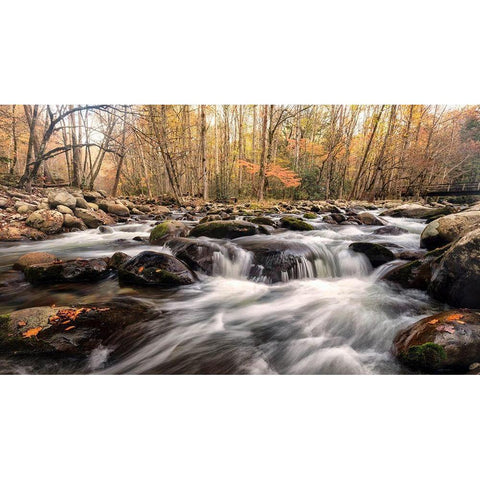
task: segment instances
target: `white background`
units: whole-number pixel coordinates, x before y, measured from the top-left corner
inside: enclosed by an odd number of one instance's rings
[[[302,1],[143,1],[15,1],[1,7],[0,103],[446,103],[451,104],[480,103],[477,2],[458,1]],[[0,377],[0,468],[4,479],[225,479],[358,479],[467,478],[477,473],[479,417],[477,410],[479,388],[476,377],[324,377],[118,377]]]

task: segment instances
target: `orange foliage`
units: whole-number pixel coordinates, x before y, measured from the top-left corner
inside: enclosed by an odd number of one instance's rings
[[[42,329],[42,327],[37,327],[28,330],[22,334],[23,337],[28,338],[33,336],[37,336],[37,335]]]
[[[281,181],[286,187],[297,187],[301,184],[301,180],[298,176],[293,170],[277,165],[269,165],[266,170],[266,177],[274,177]],[[259,165],[249,162],[245,160],[239,160],[240,166],[245,167],[248,173],[254,174],[258,173],[260,169]]]

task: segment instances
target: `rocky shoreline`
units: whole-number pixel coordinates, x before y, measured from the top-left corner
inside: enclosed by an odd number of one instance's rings
[[[204,239],[234,239],[254,258],[249,270],[252,277],[262,273],[272,283],[284,281],[282,273],[294,268],[300,257],[308,258],[309,253],[300,244],[275,238],[274,233],[283,229],[307,233],[315,228],[308,221],[316,219],[330,225],[364,225],[374,227],[379,242],[351,242],[350,249],[365,256],[374,268],[397,261],[380,279],[403,288],[424,290],[434,299],[447,303],[456,309],[422,319],[397,334],[391,350],[398,360],[413,371],[429,373],[476,372],[480,367],[480,273],[480,203],[461,207],[449,204],[429,204],[390,202],[318,202],[308,201],[259,205],[247,202],[230,204],[193,202],[182,207],[166,202],[142,198],[110,198],[103,192],[84,192],[72,189],[52,189],[26,194],[22,191],[2,189],[0,193],[0,241],[7,242],[46,239],[61,233],[100,228],[137,219],[157,221],[147,240],[150,245],[168,247],[173,254],[150,251],[147,244],[142,252],[132,257],[119,251],[109,258],[61,259],[61,252],[55,255],[40,251],[26,254],[16,260],[14,268],[22,272],[26,281],[34,285],[98,282],[108,277],[117,277],[120,284],[143,287],[168,288],[199,282],[199,274],[212,275],[212,259],[219,246]],[[0,353],[10,355],[84,356],[100,346],[116,348],[119,335],[125,338],[135,318],[143,323],[150,315],[140,307],[109,304],[105,305],[65,305],[61,307],[41,307],[14,311],[0,316]],[[418,251],[397,251],[394,246],[381,241],[382,235],[401,235],[406,230],[385,221],[384,217],[422,219],[426,221]],[[255,237],[269,235],[273,238],[268,244],[256,242]],[[133,321],[118,321],[119,317]],[[383,213],[371,212],[380,208]]]

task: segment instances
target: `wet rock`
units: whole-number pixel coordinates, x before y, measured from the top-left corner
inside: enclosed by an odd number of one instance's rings
[[[249,236],[257,234],[269,234],[265,227],[244,221],[230,221],[215,221],[209,222],[195,226],[189,233],[189,237],[199,237],[204,236],[214,238],[220,238],[231,239],[243,236]]]
[[[199,224],[201,224],[214,221],[221,221],[222,219],[222,217],[220,215],[216,214],[214,215],[208,215],[202,218],[199,222]]]
[[[0,352],[4,354],[39,355],[50,355],[56,358],[62,358],[67,356],[82,357],[86,358],[93,350],[99,347],[109,347],[113,359],[117,348],[125,338],[125,334],[131,326],[146,322],[155,318],[155,313],[142,304],[128,300],[118,299],[113,303],[94,305],[87,305],[55,307],[38,307],[19,310],[6,315],[0,316]],[[78,363],[74,366],[78,371]]]
[[[480,228],[467,234],[463,237],[455,242],[444,254],[442,259],[432,276],[428,291],[433,297],[457,307],[480,308]]]
[[[42,264],[38,264],[27,266],[23,271],[28,282],[35,284],[74,283],[79,282],[87,282],[98,281],[106,277],[110,274],[106,261],[102,259],[93,259],[89,260],[78,259],[74,260],[62,261]]]
[[[374,233],[378,235],[399,235],[404,234],[409,232],[405,229],[397,226],[391,225],[387,225],[377,229],[372,233]]]
[[[190,268],[195,271],[199,271],[208,275],[213,274],[213,256],[215,252],[221,252],[220,247],[216,244],[205,240],[194,238],[173,238],[175,239],[168,240],[165,245],[170,248],[175,256],[186,264]]]
[[[429,223],[422,232],[420,242],[422,247],[431,250],[447,244],[457,239],[472,229],[480,227],[480,211],[467,211],[444,216]]]
[[[14,269],[23,271],[27,267],[37,264],[51,263],[58,260],[56,256],[50,253],[46,252],[33,252],[22,255],[14,264],[13,267]]]
[[[182,262],[176,258],[167,254],[150,251],[144,251],[120,266],[118,272],[120,281],[128,284],[149,285],[168,287],[173,286],[187,285],[195,282],[196,278],[192,271]]]
[[[317,217],[317,215],[315,213],[311,212],[307,212],[302,216],[306,219],[311,219],[309,220],[316,219]]]
[[[150,244],[155,245],[161,245],[172,238],[185,236],[189,233],[189,228],[183,223],[179,221],[175,220],[167,220],[155,226],[152,230],[150,234],[149,240]]]
[[[330,215],[325,215],[322,219],[323,222],[329,224],[337,225],[339,223]]]
[[[62,228],[64,219],[62,214],[59,211],[42,209],[34,212],[27,218],[26,222],[27,226],[35,228],[47,234],[54,234],[59,232]]]
[[[88,229],[84,222],[80,219],[68,213],[64,215],[64,221],[63,226],[69,229],[75,229],[84,230]]]
[[[358,213],[356,216],[360,221],[362,224],[367,225],[372,225],[379,226],[386,225],[386,222],[377,217],[376,216],[369,212],[361,212],[363,213]]]
[[[62,189],[58,190],[53,190],[49,192],[48,197],[48,203],[51,209],[58,207],[57,206],[61,205],[71,208],[69,209],[74,209],[76,206],[76,197],[71,194],[65,190]]]
[[[101,210],[95,211],[77,208],[75,210],[75,215],[79,218],[90,228],[96,228],[102,225],[111,225],[115,223],[113,219],[107,214]]]
[[[247,238],[236,240],[236,243],[246,250],[253,253],[253,267],[250,273],[251,277],[260,277],[264,276],[273,283],[283,281],[287,279],[299,278],[300,269],[305,266],[306,262],[314,263],[315,257],[313,252],[305,243],[288,240],[283,240],[272,237],[268,242],[252,238]]]
[[[255,217],[249,220],[249,221],[254,224],[267,226],[274,227],[276,226],[276,222],[271,218],[267,217]]]
[[[296,231],[307,231],[314,230],[314,227],[306,222],[296,217],[283,217],[280,222],[281,227]]]
[[[366,242],[355,242],[351,244],[350,243],[349,248],[356,252],[364,254],[369,260],[373,268],[377,267],[391,261],[395,259],[394,253],[384,246],[378,244]]]
[[[131,259],[131,256],[122,252],[115,252],[110,258],[107,263],[108,267],[117,271],[119,267],[126,262]]]
[[[467,371],[471,363],[480,362],[480,313],[469,310],[450,310],[422,319],[398,333],[394,340],[393,351],[398,360],[413,369],[429,373],[449,371]]]

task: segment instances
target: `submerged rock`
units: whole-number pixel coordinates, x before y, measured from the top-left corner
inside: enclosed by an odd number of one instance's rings
[[[480,211],[466,211],[458,213],[444,216],[429,223],[422,232],[420,241],[421,247],[429,249],[429,250],[443,246],[457,239],[472,229],[480,227]]]
[[[269,234],[268,230],[261,225],[257,225],[249,222],[236,220],[232,221],[227,220],[225,221],[213,221],[197,225],[191,230],[189,236],[192,237],[199,237],[204,236],[214,238],[220,238],[231,239],[244,236],[249,236],[257,234]]]
[[[155,226],[152,230],[150,234],[149,240],[150,244],[155,245],[162,245],[168,240],[177,237],[182,237],[187,235],[190,229],[183,223],[179,221],[173,220],[167,220]]]
[[[54,234],[59,232],[62,228],[64,219],[62,214],[60,212],[53,210],[42,209],[34,212],[27,218],[26,223],[27,226],[35,228],[47,234]]]
[[[126,283],[132,284],[162,286],[166,287],[173,286],[186,285],[196,282],[196,277],[192,271],[182,262],[173,256],[163,253],[159,253],[151,251],[144,251],[139,254],[120,266],[118,272],[120,281]]]
[[[280,223],[283,228],[286,228],[291,230],[300,231],[307,231],[314,230],[314,227],[308,223],[298,218],[294,217],[283,217]]]
[[[46,252],[33,252],[22,255],[14,264],[13,267],[14,269],[23,271],[26,268],[32,265],[46,263],[50,263],[54,262],[58,260],[56,256],[50,253]]]
[[[29,265],[24,270],[25,277],[30,283],[37,284],[41,284],[87,282],[98,281],[108,276],[109,272],[107,264],[104,259],[95,259],[89,260],[75,259],[77,260],[59,261],[49,263]]]
[[[433,297],[457,307],[480,308],[480,228],[467,234],[463,237],[455,242],[445,253],[441,261],[432,276],[428,291]]]
[[[398,333],[394,340],[393,351],[398,360],[413,369],[431,373],[451,370],[456,371],[467,371],[471,364],[480,361],[480,313],[468,310],[450,310],[422,319]]]
[[[391,261],[395,259],[394,253],[387,248],[381,245],[373,243],[365,242],[355,242],[351,244],[350,243],[349,248],[358,253],[364,254],[369,260],[373,268],[377,267]]]

